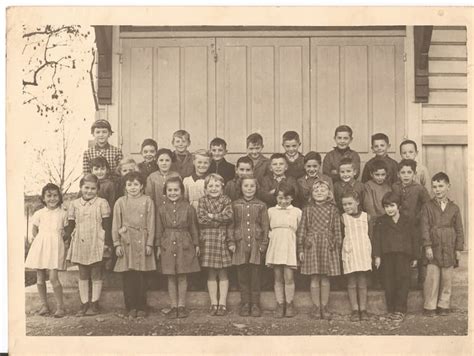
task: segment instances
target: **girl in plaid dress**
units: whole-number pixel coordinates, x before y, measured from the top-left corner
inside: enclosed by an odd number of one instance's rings
[[[109,205],[106,200],[97,196],[99,188],[99,180],[95,175],[89,174],[80,179],[81,197],[71,202],[68,211],[68,218],[69,222],[66,234],[68,240],[70,240],[70,246],[67,255],[67,260],[78,265],[79,271],[79,293],[82,304],[77,316],[92,315],[99,313],[99,309],[98,302],[101,294],[103,279],[103,262],[104,252],[110,251],[112,247],[109,243],[111,244],[111,211]],[[92,279],[92,299],[89,304],[89,280]]]
[[[312,198],[308,204],[303,210],[302,219],[297,232],[298,255],[301,262],[301,274],[310,275],[311,279],[310,291],[312,300],[315,306],[311,316],[317,319],[321,318],[329,320],[332,317],[327,308],[329,298],[330,286],[329,276],[337,276],[341,274],[340,257],[342,238],[341,233],[340,218],[337,207],[334,204],[328,181],[320,179],[314,183],[312,191]]]
[[[229,251],[235,252],[235,244],[229,237],[227,233],[227,228],[233,219],[233,212],[230,198],[223,194],[224,179],[219,174],[211,174],[206,177],[204,184],[207,195],[199,199],[198,206],[198,220],[200,227],[200,247],[201,267],[208,267],[208,277],[207,282],[208,290],[211,301],[210,314],[221,316],[227,314],[226,302],[229,285],[226,268],[232,265],[231,255]],[[219,284],[217,284],[217,278],[219,278]],[[219,290],[219,301],[218,298],[218,288]]]
[[[365,212],[361,211],[360,206],[360,195],[355,191],[348,191],[342,195],[342,204],[344,211],[341,220],[344,227],[344,237],[342,247],[342,253],[343,271],[347,278],[347,286],[348,294],[352,310],[351,321],[368,320],[368,315],[366,310],[367,300],[367,272],[371,270],[372,262],[372,247],[370,237],[372,233],[369,222],[371,217]]]
[[[266,264],[274,269],[274,285],[275,295],[277,302],[276,317],[293,317],[295,313],[293,302],[295,288],[294,277],[294,271],[297,266],[296,243],[296,231],[301,219],[301,210],[291,205],[295,197],[296,193],[293,185],[283,181],[276,189],[275,193],[277,205],[268,210],[271,231],[269,235],[270,242],[266,256]]]

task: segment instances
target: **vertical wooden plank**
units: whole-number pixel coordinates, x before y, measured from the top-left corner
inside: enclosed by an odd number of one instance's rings
[[[238,137],[239,144],[238,146],[240,151],[245,152],[245,137],[252,132],[258,132],[264,137],[266,149],[275,150],[273,138],[275,135],[275,127],[274,123],[275,111],[275,46],[257,47],[250,47],[250,63],[248,64],[250,68],[250,98],[251,118],[248,130]],[[244,127],[241,122],[240,127]]]
[[[403,61],[404,51],[404,46],[403,39],[397,39],[394,49],[395,49],[394,57],[395,75],[395,136],[392,148],[397,155],[399,145],[407,135],[408,129],[407,120],[405,120],[406,110],[406,106],[405,99],[406,101],[405,90],[405,62]],[[418,117],[418,125],[421,125],[421,121]],[[415,121],[415,118],[411,119]],[[421,145],[421,142],[417,142]]]
[[[130,133],[131,112],[130,99],[130,78],[131,72],[130,65],[131,67],[130,48],[130,40],[123,40],[122,45],[123,45],[122,50],[122,64],[121,68],[122,72],[121,99],[122,103],[121,112],[121,134],[123,141],[122,149],[125,156],[130,155],[130,139],[129,141]]]
[[[154,122],[153,135],[157,140],[160,147],[170,147],[172,133],[180,128],[180,47],[155,47],[153,82],[154,89],[153,92],[153,118]]]
[[[395,152],[397,146],[396,123],[396,104],[395,81],[395,50],[393,45],[378,45],[373,47],[373,56],[372,61],[373,69],[372,86],[373,90],[372,95],[373,125],[373,132],[384,132],[389,138],[392,146],[390,152]]]
[[[246,75],[247,67],[247,47],[240,45],[224,46],[223,70],[224,82],[224,87],[218,89],[224,91],[218,94],[223,96],[224,116],[218,119],[222,127],[222,135],[226,140],[229,146],[238,147],[240,142],[245,134],[243,124],[247,119],[247,79]]]
[[[465,250],[467,250],[469,246],[469,216],[469,194],[468,189],[469,191],[468,176],[468,160],[469,152],[467,144],[466,146],[463,146],[463,160],[462,158],[463,165],[463,169],[464,189],[463,194],[464,202],[463,219],[465,238]]]
[[[426,159],[425,163],[431,175],[433,175],[441,171],[445,171],[446,167],[445,162],[445,151],[443,146],[426,146]]]
[[[344,103],[344,110],[345,124],[349,125],[354,130],[354,138],[351,147],[358,152],[368,152],[368,142],[367,138],[369,134],[368,129],[368,46],[344,46],[344,52],[345,56],[344,61],[344,83],[343,87],[345,100]]]
[[[145,48],[139,47],[132,47],[130,57],[131,66],[130,79],[130,106],[133,110],[132,117],[130,117],[130,134],[128,138],[130,145],[130,153],[139,153],[142,140],[153,132],[153,123],[152,92],[153,79],[152,74],[153,50],[150,46]]]
[[[302,48],[294,46],[279,46],[280,64],[278,70],[280,73],[280,84],[278,89],[280,92],[280,99],[279,103],[280,117],[279,119],[280,127],[278,146],[282,145],[281,137],[284,132],[288,130],[297,131],[301,138],[303,126],[303,82],[302,77],[304,70],[302,67]]]
[[[181,75],[184,77],[183,99],[182,97],[184,111],[181,112],[182,127],[192,134],[193,145],[195,149],[207,147],[210,141],[208,126],[208,85],[207,81],[208,77],[208,50],[206,46],[190,46],[182,48],[181,52],[183,56],[182,61],[184,70]]]
[[[327,152],[331,150],[334,145],[333,135],[335,127],[339,125],[340,119],[339,105],[340,95],[339,46],[322,46],[318,44],[316,39],[312,39],[311,60],[311,70],[314,74],[311,82],[312,122],[315,126],[315,130],[311,130],[315,138],[315,144],[311,147],[319,152]]]

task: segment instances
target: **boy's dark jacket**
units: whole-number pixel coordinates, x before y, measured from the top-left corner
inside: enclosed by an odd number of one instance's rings
[[[219,161],[218,162],[213,160],[212,159],[211,163],[207,174],[216,173],[220,175],[224,178],[224,184],[233,179],[235,175],[235,165],[232,164],[228,162],[224,158]]]
[[[455,251],[462,251],[464,246],[464,236],[462,220],[460,210],[456,204],[449,200],[443,212],[438,202],[434,198],[423,206],[421,214],[421,232],[422,244],[424,248],[431,247],[433,252],[433,260],[429,262],[440,267],[450,267],[455,265]],[[423,262],[427,263],[426,258]]]
[[[396,224],[391,217],[385,214],[376,220],[374,228],[374,248],[373,255],[379,257],[389,253],[404,253],[408,255],[413,259],[419,259],[419,246],[418,241],[413,224],[410,219],[403,215],[402,214]]]

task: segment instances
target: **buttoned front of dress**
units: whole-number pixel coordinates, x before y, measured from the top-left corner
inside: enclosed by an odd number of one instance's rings
[[[154,244],[155,220],[155,214],[153,201],[147,195],[142,195],[138,197],[123,196],[117,202],[114,211],[114,216],[112,230],[112,235],[115,247],[121,245],[125,255],[118,258],[115,266],[114,271],[121,272],[129,270],[144,271],[156,270],[154,252],[148,256],[146,254],[146,247],[148,246],[152,248]]]
[[[75,220],[75,229],[72,234],[71,242],[67,257],[71,262],[85,265],[89,265],[96,262],[102,261],[105,242],[105,232],[102,227],[102,219],[110,216],[110,209],[109,205],[105,199],[97,197],[86,201],[82,197],[71,202],[68,212],[68,220]]]
[[[160,261],[162,274],[170,275],[195,272],[200,271],[198,259],[195,252],[195,248],[199,243],[199,237],[196,213],[194,209],[188,202],[182,198],[177,201],[173,201],[166,199],[164,204],[160,207],[157,215],[156,234],[156,245],[161,248],[161,254]]]
[[[248,201],[243,198],[234,201],[232,205],[234,213],[234,219],[229,228],[229,233],[236,244],[236,250],[232,257],[232,264],[237,265],[245,263],[260,264],[262,261],[260,247],[264,252],[268,245],[268,240],[269,222],[268,215],[265,203],[255,198]]]

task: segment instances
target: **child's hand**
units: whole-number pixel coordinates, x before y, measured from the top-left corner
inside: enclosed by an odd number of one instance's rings
[[[146,256],[150,256],[152,254],[152,250],[153,251],[151,246],[146,246],[146,250],[145,253],[146,251]]]
[[[380,269],[379,268],[381,264],[381,259],[380,257],[376,257],[375,260],[375,264],[374,262],[376,269]]]
[[[215,218],[214,217],[214,214],[210,213],[208,213],[208,217],[211,219]]]
[[[156,247],[156,258],[158,259],[161,253],[161,249],[158,245],[158,247]]]
[[[425,255],[429,262],[430,261],[432,260],[434,256],[433,257],[433,252],[431,247],[426,247],[425,254]]]
[[[229,250],[233,253],[235,253],[236,247],[235,245],[231,245],[233,246],[229,246]]]
[[[121,247],[120,245],[116,247],[116,253],[117,257],[123,257],[124,253],[122,246]]]
[[[300,252],[299,254],[299,258],[300,262],[304,262],[304,252]]]
[[[200,255],[200,250],[199,246],[196,246],[195,249],[195,253],[198,258]]]
[[[417,266],[417,260],[413,260],[410,265],[412,268],[418,267]]]

